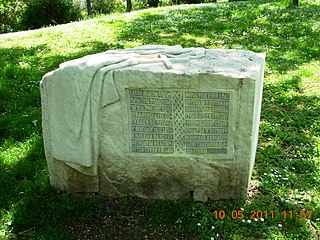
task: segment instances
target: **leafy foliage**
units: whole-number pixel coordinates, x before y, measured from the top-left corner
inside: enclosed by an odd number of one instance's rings
[[[24,2],[20,0],[1,0],[0,3],[0,33],[9,32],[19,29],[19,24],[20,20],[24,7]]]
[[[30,29],[40,28],[40,27],[53,25],[65,23],[72,21],[78,20],[81,15],[80,7],[76,5],[71,1],[67,0],[26,0],[26,7],[23,13],[21,23],[23,28]]]
[[[119,0],[95,0],[94,2],[93,0],[92,9],[94,14],[108,14],[116,12],[125,12],[126,7],[123,1]]]

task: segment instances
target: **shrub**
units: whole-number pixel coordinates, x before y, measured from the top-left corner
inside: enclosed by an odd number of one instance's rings
[[[60,24],[66,23],[80,19],[81,13],[80,6],[76,4],[69,0],[27,0],[25,10],[22,16],[22,21],[21,23],[24,29],[32,29],[39,28],[45,26]]]
[[[145,9],[149,8],[148,1],[149,0],[132,0],[133,8],[133,10],[138,10]]]
[[[96,0],[92,2],[92,10],[94,14],[109,14],[115,12],[125,12],[126,8],[126,7],[125,3],[121,0]]]
[[[24,4],[21,0],[0,0],[0,33],[3,33],[15,31],[19,30],[19,26],[20,18],[21,15],[23,10]]]

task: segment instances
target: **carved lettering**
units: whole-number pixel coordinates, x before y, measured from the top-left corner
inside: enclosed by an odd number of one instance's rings
[[[211,134],[209,135],[214,134],[228,134],[228,128],[187,128],[186,131],[187,134]]]
[[[213,112],[218,113],[222,113],[227,114],[229,113],[229,109],[225,107],[211,107],[201,106],[194,105],[196,106],[187,106],[185,107],[185,111],[192,112],[204,112],[211,113]]]
[[[140,126],[140,125],[144,126],[148,125],[155,126],[170,126],[172,125],[172,121],[168,120],[156,119],[150,119],[138,118],[136,119],[131,119],[131,124],[135,126]]]
[[[173,135],[171,134],[161,134],[145,133],[132,133],[132,139],[173,139]]]
[[[212,148],[187,148],[186,151],[187,154],[227,154],[227,149],[223,148],[222,149]]]
[[[162,90],[128,89],[127,93],[129,118],[129,125],[131,137],[130,142],[130,150],[135,153],[166,154],[227,154],[229,130],[230,108],[230,93],[226,92],[199,92],[179,90]]]
[[[215,119],[228,120],[228,115],[224,114],[208,113],[199,113],[187,112],[185,113],[186,119],[193,119],[191,120],[198,119]]]
[[[143,98],[135,97],[131,97],[130,100],[133,103],[144,104],[148,104],[163,105],[167,105],[171,103],[171,100],[169,99],[165,99],[149,98]]]

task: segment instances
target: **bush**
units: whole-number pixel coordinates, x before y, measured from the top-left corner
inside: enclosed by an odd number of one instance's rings
[[[131,0],[132,2],[132,10],[137,11],[135,10],[140,10],[149,8],[147,0]]]
[[[20,18],[21,15],[23,10],[24,4],[22,1],[18,0],[0,0],[0,33],[3,33],[15,31],[19,30],[19,26]]]
[[[27,0],[25,10],[23,14],[21,23],[24,29],[32,29],[39,28],[45,26],[60,24],[66,23],[80,19],[81,13],[80,6],[76,4],[69,0]]]
[[[121,0],[96,0],[92,2],[92,10],[94,14],[109,14],[115,12],[125,12],[126,8],[126,7],[125,3]]]
[[[132,0],[133,8],[133,10],[140,10],[149,8],[148,1],[149,0],[135,0],[137,1]]]

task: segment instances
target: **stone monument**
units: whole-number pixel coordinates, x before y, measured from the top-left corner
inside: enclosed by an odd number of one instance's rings
[[[138,48],[105,52],[62,63],[58,69],[45,75],[41,82],[41,88],[44,143],[51,184],[56,188],[70,192],[96,192],[110,196],[136,196],[144,198],[173,199],[190,198],[202,201],[244,197],[247,191],[253,168],[257,143],[262,92],[265,55],[248,51],[219,49],[185,48],[178,46],[145,46]]]

